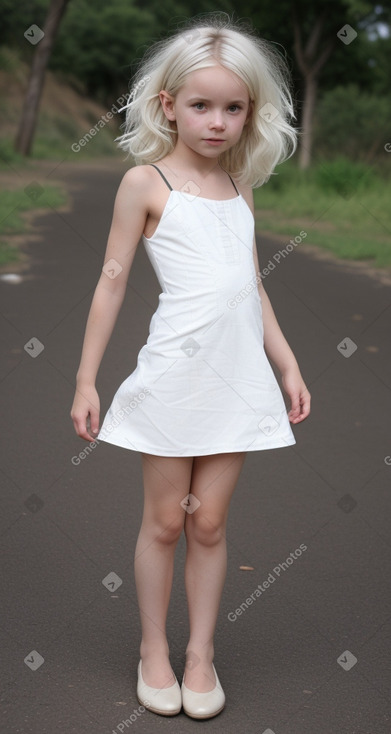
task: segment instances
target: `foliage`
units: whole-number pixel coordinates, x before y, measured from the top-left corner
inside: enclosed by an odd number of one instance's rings
[[[0,169],[4,163],[6,167],[9,163],[23,163],[24,158],[21,154],[16,152],[13,145],[11,141],[3,137],[0,141]]]
[[[351,84],[346,86],[338,86],[331,90],[324,93],[318,104],[315,119],[315,145],[318,156],[328,156],[333,157],[343,151],[345,155],[354,159],[370,161],[382,148],[389,139],[389,120],[391,116],[391,96],[381,96],[368,92],[361,91],[357,85]]]
[[[92,5],[86,0],[79,0],[75,5],[71,4],[61,26],[49,68],[53,70],[66,69],[84,82],[87,93],[106,103],[109,97],[115,98],[126,89],[126,81],[130,77],[129,64],[136,57],[138,49],[148,36],[153,26],[153,19],[148,10],[139,10],[126,0],[114,0],[108,4],[98,0]]]
[[[327,160],[321,160],[308,171],[300,171],[295,168],[295,161],[290,160],[280,166],[278,189],[273,183],[277,177],[254,191],[257,231],[264,233],[273,232],[283,236],[286,243],[303,229],[308,233],[304,244],[315,245],[330,251],[340,258],[356,260],[369,260],[379,267],[391,267],[391,244],[389,234],[391,227],[391,211],[389,205],[391,194],[391,181],[380,175],[378,166],[365,166],[362,162],[356,166],[351,162],[342,159],[331,163]],[[351,184],[344,187],[339,184],[341,172]]]
[[[317,165],[315,169],[314,181],[318,185],[320,189],[326,192],[337,193],[343,196],[348,197],[357,192],[361,192],[373,186],[375,180],[375,176],[372,168],[363,163],[351,161],[345,157],[341,156],[331,161],[325,161]]]
[[[176,30],[179,23],[184,21],[191,15],[210,9],[210,1],[189,2],[178,0],[151,0],[147,3],[127,0],[113,0],[109,3],[104,0],[97,0],[91,5],[88,0],[78,0],[75,4],[71,3],[62,23],[50,64],[52,70],[65,69],[82,79],[88,92],[107,105],[129,89],[129,82],[142,55],[151,43],[162,38]],[[217,10],[228,8],[232,3],[221,0],[215,3]],[[190,13],[189,6],[194,6]]]
[[[10,46],[20,47],[25,49],[27,56],[31,58],[34,47],[29,44],[25,39],[23,35],[26,30],[33,24],[43,27],[49,4],[49,0],[19,0],[16,4],[14,0],[0,0],[0,43]]]
[[[213,0],[170,0],[110,0],[110,4],[104,0],[72,0],[67,9],[56,40],[49,68],[72,74],[84,84],[86,91],[107,104],[128,89],[128,83],[138,60],[151,43],[170,34],[188,18],[210,11],[221,11],[237,19],[250,21],[261,36],[274,42],[291,66],[295,83],[297,105],[301,104],[302,92],[301,77],[295,59],[292,26],[293,10],[297,14],[304,43],[306,43],[317,20],[323,16],[321,49],[332,37],[335,43],[331,57],[322,73],[322,87],[325,91],[333,87],[336,79],[342,84],[356,83],[362,88],[388,94],[388,82],[391,63],[390,39],[368,40],[364,27],[368,24],[372,29],[378,20],[389,21],[390,10],[362,0],[320,0],[316,4],[311,0],[281,0],[277,3],[273,0]],[[35,49],[23,37],[24,31],[33,23],[43,27],[49,0],[20,0],[17,4],[12,0],[0,0],[0,43],[20,47],[25,59],[30,62]],[[359,32],[357,38],[347,46],[335,37],[337,32],[347,22]]]
[[[293,75],[295,105],[300,125],[304,93],[302,75],[298,68],[294,50],[293,13],[297,16],[304,46],[308,43],[316,23],[322,20],[319,53],[333,40],[333,51],[320,75],[315,122],[314,159],[343,153],[350,157],[367,160],[379,154],[386,140],[386,119],[390,117],[391,37],[381,39],[376,32],[378,22],[390,23],[391,10],[385,5],[374,5],[366,0],[320,0],[316,4],[311,0],[261,0],[213,0],[180,0],[110,0],[110,4],[104,0],[72,0],[69,4],[57,35],[49,67],[79,91],[94,97],[108,108],[127,91],[138,62],[150,44],[169,35],[189,18],[211,11],[224,12],[234,19],[249,22],[261,36],[271,41],[286,59]],[[33,22],[42,27],[50,0],[0,0],[0,43],[7,44],[25,61],[31,63],[35,48],[22,35]],[[337,38],[337,32],[344,24],[350,24],[359,35],[347,46]],[[0,67],[6,68],[13,61],[5,49],[0,49]]]

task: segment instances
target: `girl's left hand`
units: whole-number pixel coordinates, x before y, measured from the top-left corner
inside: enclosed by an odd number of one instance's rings
[[[296,424],[304,420],[308,417],[310,410],[311,396],[305,384],[298,368],[293,368],[288,370],[282,376],[282,384],[291,401],[291,409],[288,414],[289,419],[291,423]]]

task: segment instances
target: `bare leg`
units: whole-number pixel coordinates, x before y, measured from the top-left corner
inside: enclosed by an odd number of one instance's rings
[[[215,678],[212,667],[214,652],[213,640],[221,596],[225,580],[227,560],[226,541],[225,535],[230,501],[246,456],[245,452],[195,457],[190,492],[202,503],[192,513],[188,512],[185,519],[185,531],[187,542],[187,550],[185,570],[185,583],[188,602],[190,629],[190,637],[187,647],[186,675],[185,682],[187,687],[194,691],[205,692],[214,688]]]
[[[142,632],[140,652],[143,679],[147,685],[158,688],[170,687],[175,681],[169,658],[169,650],[166,635],[166,621],[172,585],[175,549],[184,526],[185,512],[180,503],[189,492],[191,477],[193,457],[185,457],[175,458],[158,456],[142,453],[144,492],[144,509],[142,522],[135,550],[134,569]]]

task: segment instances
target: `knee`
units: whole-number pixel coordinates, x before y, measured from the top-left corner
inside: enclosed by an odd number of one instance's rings
[[[168,517],[166,522],[163,518],[153,523],[150,529],[154,541],[163,545],[169,545],[176,544],[182,532],[184,524],[183,523],[183,515],[177,518]]]
[[[186,517],[185,526],[185,533],[188,540],[192,540],[202,545],[211,547],[218,544],[224,537],[225,524],[220,517],[195,512],[194,513]]]

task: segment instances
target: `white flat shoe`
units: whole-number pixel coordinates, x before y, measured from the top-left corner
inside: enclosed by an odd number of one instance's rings
[[[188,716],[197,719],[205,719],[215,716],[223,710],[225,703],[225,695],[217,675],[213,662],[212,665],[216,680],[215,688],[207,692],[194,692],[186,687],[184,681],[185,676],[183,677],[181,689],[182,693],[182,703],[184,711]]]
[[[150,711],[161,715],[170,716],[178,714],[182,706],[182,701],[181,692],[178,681],[175,676],[175,682],[171,687],[158,689],[146,685],[143,679],[141,670],[142,664],[141,658],[138,665],[137,696],[138,700],[144,707]]]

